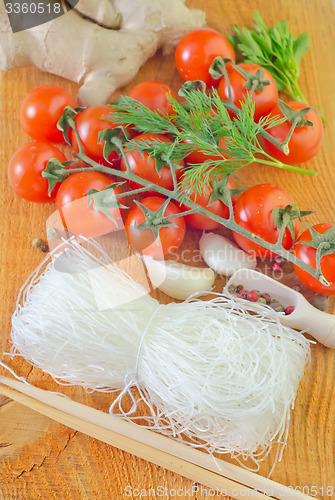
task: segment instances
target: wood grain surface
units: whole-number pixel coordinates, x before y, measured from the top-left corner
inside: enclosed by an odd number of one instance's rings
[[[158,485],[166,492],[160,498],[177,498],[175,490],[179,490],[179,498],[209,498],[209,491],[192,492],[193,482],[56,423],[5,398],[0,398],[0,500],[18,499],[23,500],[54,499],[60,500],[95,499],[121,500],[127,497],[125,487],[137,489],[130,498],[158,497]],[[301,86],[308,99],[327,119],[323,149],[308,165],[320,174],[315,178],[279,171],[273,168],[255,165],[241,172],[241,183],[256,184],[262,182],[276,183],[291,193],[301,208],[317,210],[309,218],[309,222],[335,222],[335,155],[334,151],[335,137],[335,101],[333,92],[335,40],[335,0],[212,0],[188,0],[187,5],[204,9],[207,14],[208,25],[224,33],[232,33],[234,23],[251,26],[251,13],[258,8],[268,24],[286,18],[295,35],[308,30],[311,40],[311,49],[302,62]],[[43,258],[42,254],[30,245],[34,237],[45,237],[45,221],[54,209],[53,204],[39,205],[24,201],[15,196],[8,185],[6,172],[9,159],[16,149],[30,139],[19,127],[18,111],[20,103],[27,92],[36,86],[49,83],[59,84],[76,96],[76,85],[31,68],[10,71],[1,75],[0,162],[1,182],[0,198],[1,212],[1,262],[0,266],[1,306],[1,334],[0,341],[1,359],[6,362],[20,375],[26,376],[30,383],[46,389],[59,390],[58,386],[46,375],[18,358],[12,360],[4,354],[10,349],[10,322],[17,294],[24,280]],[[311,363],[299,388],[295,409],[292,413],[288,441],[282,460],[276,467],[272,478],[280,483],[301,489],[317,498],[331,498],[335,488],[335,352],[314,344]],[[141,70],[134,81],[125,90],[146,79],[162,80],[177,90],[182,82],[174,66],[173,55],[165,57],[158,53]],[[110,395],[87,394],[78,387],[64,389],[70,397],[105,411],[110,405]],[[267,475],[274,460],[273,452],[261,467],[260,474]],[[194,231],[190,237],[195,241],[201,233]]]

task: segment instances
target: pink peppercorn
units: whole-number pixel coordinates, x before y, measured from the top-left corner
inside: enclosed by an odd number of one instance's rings
[[[250,301],[256,302],[259,296],[258,292],[254,290],[253,290],[247,293],[247,299]]]
[[[272,270],[275,272],[277,272],[281,270],[281,264],[278,262],[274,262],[272,266]]]
[[[294,306],[290,305],[291,306],[287,306],[285,310],[285,314],[287,315],[291,314],[294,310],[295,309]]]

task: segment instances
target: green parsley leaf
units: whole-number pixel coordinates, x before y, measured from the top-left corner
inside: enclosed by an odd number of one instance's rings
[[[235,36],[229,38],[233,45],[239,49],[246,62],[258,64],[268,70],[274,78],[279,91],[282,91],[294,100],[307,102],[298,84],[299,73],[300,73],[299,65],[303,57],[308,50],[310,45],[309,35],[306,32],[301,34],[295,39],[289,29],[285,20],[280,23],[276,23],[272,28],[268,27],[264,21],[259,11],[256,11],[253,15],[253,19],[257,24],[253,25],[253,30],[244,27],[242,30],[235,24]]]

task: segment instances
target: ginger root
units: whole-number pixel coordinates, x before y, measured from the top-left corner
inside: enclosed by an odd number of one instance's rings
[[[75,8],[78,12],[94,21],[100,25],[108,28],[117,29],[121,28],[122,18],[121,14],[117,11],[113,1],[107,0],[80,0],[75,6]],[[68,4],[72,5],[71,0],[68,0]]]
[[[16,33],[12,32],[3,2],[0,2],[0,69],[7,71],[11,68],[30,65],[34,65],[40,69],[69,79],[80,84],[78,99],[85,106],[106,103],[115,90],[127,84],[134,77],[141,66],[160,48],[166,53],[173,49],[183,35],[205,23],[205,15],[201,10],[187,8],[182,0],[81,0],[76,7],[60,17],[41,25]],[[77,9],[101,23],[119,26],[119,29],[107,29],[91,19],[83,17]],[[103,8],[109,5],[110,9]]]

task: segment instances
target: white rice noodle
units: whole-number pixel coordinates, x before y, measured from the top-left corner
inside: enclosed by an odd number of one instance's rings
[[[89,391],[119,392],[109,410],[135,422],[138,417],[135,413],[139,399],[144,400],[148,410],[147,423],[150,428],[180,439],[185,436],[192,446],[202,447],[210,452],[227,453],[241,461],[251,457],[256,464],[265,457],[273,443],[279,444],[279,454],[286,441],[290,410],[294,404],[299,383],[310,355],[309,341],[300,333],[280,324],[275,313],[254,311],[252,304],[245,305],[230,296],[214,294],[212,300],[204,301],[194,298],[184,302],[161,305],[130,277],[118,268],[94,241],[90,242],[94,251],[99,251],[98,258],[73,240],[63,243],[29,278],[21,290],[12,322],[12,355],[22,355],[32,364],[48,373],[61,384],[81,385]],[[129,410],[129,394],[134,406]],[[60,252],[62,257],[53,260]]]

